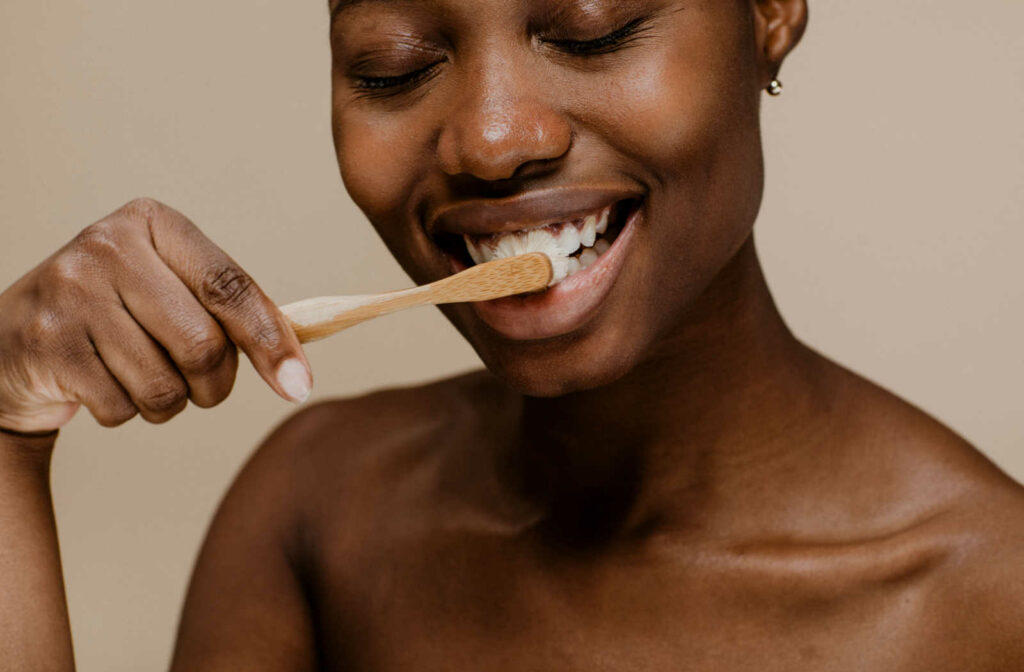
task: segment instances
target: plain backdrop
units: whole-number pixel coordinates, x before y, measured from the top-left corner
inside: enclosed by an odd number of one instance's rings
[[[766,271],[785,317],[799,336],[829,355],[913,401],[966,436],[1018,479],[1024,478],[1024,271],[1022,267],[1024,192],[1024,3],[1019,0],[832,0],[812,3],[811,24],[804,42],[783,69],[784,96],[764,101],[767,191],[757,233]],[[409,283],[340,185],[329,132],[329,61],[326,2],[267,0],[65,0],[3,0],[0,6],[0,286],[4,288],[86,226],[136,196],[155,196],[188,214],[280,303],[315,295],[382,291]],[[137,419],[117,430],[103,430],[83,412],[64,430],[55,459],[53,482],[77,654],[81,672],[161,669],[166,666],[191,565],[218,500],[251,450],[292,408],[269,391],[244,361],[233,397],[215,410],[191,409],[166,426],[152,427]],[[381,319],[308,349],[318,383],[314,400],[432,379],[480,366],[473,352],[433,308]]]

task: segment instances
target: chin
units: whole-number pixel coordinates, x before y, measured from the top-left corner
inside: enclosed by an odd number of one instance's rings
[[[570,334],[548,339],[527,341],[508,339],[496,333],[471,315],[449,314],[452,320],[474,348],[488,370],[512,389],[527,396],[543,398],[554,398],[604,387],[623,379],[643,361],[645,349],[634,321],[627,315],[607,315],[585,328]],[[471,312],[462,307],[456,313]]]

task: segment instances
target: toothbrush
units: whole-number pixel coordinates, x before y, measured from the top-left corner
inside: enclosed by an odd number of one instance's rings
[[[500,259],[474,266],[456,274],[430,284],[403,290],[373,295],[322,297],[309,299],[286,305],[281,308],[302,343],[320,340],[359,323],[387,314],[422,305],[483,301],[544,290],[552,283],[553,271],[549,258],[544,253],[532,253],[524,255]]]

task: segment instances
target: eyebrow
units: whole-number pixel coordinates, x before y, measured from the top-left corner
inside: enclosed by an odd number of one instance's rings
[[[393,2],[403,1],[401,0],[338,0],[330,14],[331,25],[344,10],[348,9],[355,6],[365,4],[389,4]]]

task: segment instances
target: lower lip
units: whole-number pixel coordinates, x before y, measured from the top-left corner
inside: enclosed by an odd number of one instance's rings
[[[608,251],[601,255],[595,263],[542,293],[532,295],[511,297],[471,304],[479,318],[499,335],[511,340],[540,340],[562,336],[578,329],[591,319],[611,290],[623,266],[625,258],[643,209],[642,204],[630,214],[621,231]]]

